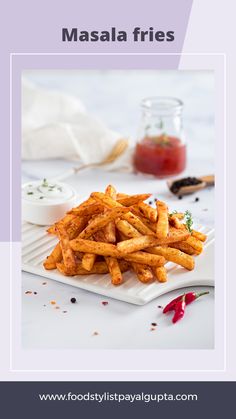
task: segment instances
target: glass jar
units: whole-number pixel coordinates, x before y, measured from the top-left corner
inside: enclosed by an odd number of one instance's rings
[[[139,172],[150,174],[161,178],[180,174],[186,168],[186,146],[184,138],[182,119],[183,102],[179,99],[168,97],[153,97],[142,100],[141,104],[142,112],[142,118],[138,136],[138,142],[136,145],[133,162],[135,170]]]

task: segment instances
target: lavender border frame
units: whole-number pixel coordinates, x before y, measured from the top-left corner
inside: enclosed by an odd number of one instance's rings
[[[175,55],[180,57],[186,55],[200,55],[202,56],[207,55],[220,56],[224,58],[224,92],[226,92],[226,87],[225,89],[226,81],[225,77],[226,71],[226,58],[225,54],[218,54],[192,53],[188,54],[180,53],[165,53],[167,54],[159,53],[92,53],[58,53],[54,54],[46,53],[12,53],[10,56],[11,80],[12,81],[13,72],[12,61],[12,56],[26,56],[35,55],[40,56],[45,55],[49,57],[62,56],[60,55],[78,56],[89,56],[93,55],[102,56],[106,56],[110,55],[115,56],[140,56],[145,55],[146,57],[151,56],[166,56]],[[214,371],[225,371],[226,367],[226,303],[225,299],[226,293],[226,281],[224,281],[224,308],[225,312],[224,319],[224,368]],[[226,140],[224,143],[224,187],[226,183],[226,167],[225,163],[226,153]],[[111,372],[122,371],[120,370],[113,370],[73,370],[74,372],[97,371],[95,372],[103,371],[101,372],[107,371]],[[173,370],[129,370],[135,372],[143,372],[147,371],[150,372],[169,371]],[[12,137],[13,131],[11,126],[11,160],[10,171],[13,167],[12,156]],[[226,139],[226,127],[224,122],[224,140]],[[144,67],[137,67],[140,68],[151,69],[150,65],[146,66],[146,62]],[[24,371],[26,370],[18,370],[12,368],[12,361],[11,363],[11,371]],[[164,66],[171,70],[170,65],[168,68],[168,59],[164,65]],[[224,121],[225,123],[226,117],[226,110],[224,107]],[[14,231],[11,226],[10,235],[12,240],[12,232]],[[195,370],[188,370],[185,371],[192,372],[195,371],[200,371],[199,369]],[[225,246],[224,256],[224,260],[226,260],[225,256],[226,252],[226,248]],[[10,104],[10,111],[12,111],[12,101]],[[224,103],[226,106],[226,98],[224,95]],[[224,211],[226,214],[226,203],[224,206]],[[12,344],[11,346],[11,362],[12,360]],[[11,171],[10,176],[11,181],[13,180]],[[225,272],[225,279],[226,277],[226,267],[224,264]],[[224,239],[226,244],[226,237],[224,232]],[[180,371],[184,371],[186,370],[174,370],[175,372]],[[72,371],[72,370],[59,370],[62,371]],[[10,196],[12,196],[12,189],[10,192]],[[10,92],[12,99],[12,89]],[[97,64],[93,69],[98,67]],[[122,65],[120,68],[125,69]],[[117,68],[117,64],[113,68]],[[132,66],[128,68],[136,68]],[[224,224],[226,224],[226,220],[224,220]],[[128,372],[127,368],[124,372]],[[209,371],[205,369],[201,371]],[[36,371],[43,371],[41,370],[33,370]],[[11,118],[11,123],[12,125],[12,116]],[[11,214],[11,221],[12,219],[12,212]],[[226,201],[224,198],[224,204]],[[12,200],[10,200],[12,206]],[[59,371],[57,370],[51,370],[54,371]],[[55,67],[58,69],[58,66]],[[223,190],[226,191],[226,188]],[[226,231],[226,228],[223,230]],[[45,65],[43,68],[45,69]]]

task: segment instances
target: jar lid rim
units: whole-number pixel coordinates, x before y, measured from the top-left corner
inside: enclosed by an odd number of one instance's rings
[[[184,105],[182,100],[179,99],[175,97],[165,96],[152,96],[154,97],[150,97],[144,98],[141,102],[141,107],[145,110],[154,111],[152,112],[168,113],[172,111],[180,111],[182,110]]]

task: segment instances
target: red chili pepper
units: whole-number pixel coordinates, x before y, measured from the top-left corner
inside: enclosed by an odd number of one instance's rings
[[[194,301],[198,298],[203,295],[209,294],[209,291],[205,291],[207,292],[202,292],[198,293],[194,292],[190,292],[186,294],[185,295],[185,299],[186,305],[187,305]],[[180,295],[182,296],[179,296],[166,305],[163,310],[163,313],[166,313],[170,311],[175,310],[176,303],[180,301],[182,298],[184,294]]]
[[[182,319],[185,313],[186,303],[186,295],[184,294],[181,299],[181,300],[176,303],[175,308],[175,313],[172,319],[172,322],[175,323],[181,319]]]

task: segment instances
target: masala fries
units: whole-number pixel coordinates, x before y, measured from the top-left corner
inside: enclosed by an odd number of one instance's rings
[[[166,202],[156,201],[156,209],[144,202],[151,194],[144,194],[130,195],[118,193],[112,185],[108,185],[104,193],[100,192],[93,192],[88,199],[78,206],[69,211],[63,218],[47,229],[48,233],[56,235],[59,241],[51,253],[44,262],[44,269],[57,269],[63,275],[70,276],[92,274],[110,274],[112,284],[119,285],[124,281],[122,273],[131,269],[142,283],[148,283],[155,279],[162,284],[167,281],[168,270],[164,265],[170,261],[188,270],[194,270],[195,260],[193,256],[199,255],[203,250],[203,244],[206,239],[206,235],[195,230],[189,231],[188,227],[184,222],[184,213],[177,213],[169,214]]]

